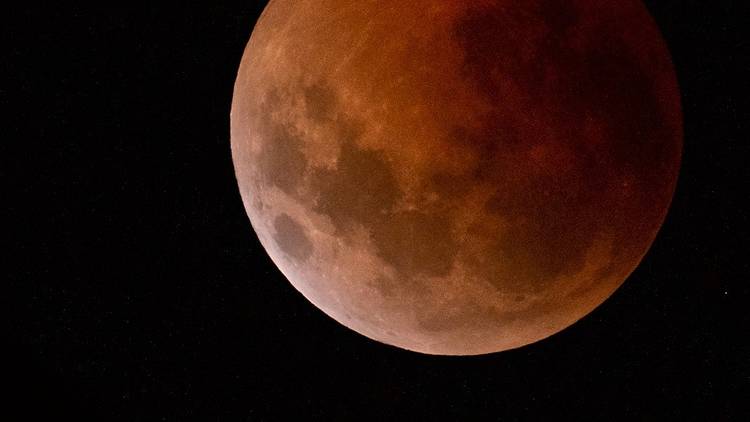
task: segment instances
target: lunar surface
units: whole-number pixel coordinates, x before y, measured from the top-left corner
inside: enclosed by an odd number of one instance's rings
[[[649,248],[666,215],[678,174],[682,144],[679,92],[669,54],[654,22],[641,1],[545,0],[272,0],[257,23],[241,62],[235,86],[231,116],[232,154],[243,203],[262,245],[289,281],[312,303],[341,324],[380,342],[428,354],[469,355],[496,352],[532,343],[564,329],[597,307],[625,281]]]

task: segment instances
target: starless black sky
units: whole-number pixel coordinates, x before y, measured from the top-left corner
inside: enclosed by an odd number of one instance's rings
[[[747,214],[743,203],[747,188],[747,99],[739,92],[747,86],[747,15],[735,1],[647,1],[672,51],[682,91],[685,122],[685,144],[682,171],[673,204],[658,238],[638,269],[609,300],[574,326],[542,342],[504,353],[462,359],[420,355],[373,342],[339,325],[309,304],[282,276],[262,249],[245,215],[234,177],[230,154],[229,115],[234,78],[245,45],[265,1],[247,1],[174,8],[164,5],[141,7],[22,6],[5,10],[1,32],[4,43],[0,100],[7,107],[3,117],[3,177],[10,185],[5,202],[12,254],[6,255],[11,299],[5,376],[11,412],[22,412],[26,421],[46,418],[86,420],[276,420],[295,415],[308,419],[539,420],[545,417],[608,420],[745,420],[749,384]]]

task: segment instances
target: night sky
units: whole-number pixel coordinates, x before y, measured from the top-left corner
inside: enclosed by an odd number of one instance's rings
[[[254,420],[303,419],[522,420],[548,418],[614,420],[748,420],[747,399],[750,394],[750,354],[748,301],[747,212],[743,205],[747,190],[748,104],[740,90],[747,87],[747,17],[738,4],[728,1],[646,1],[672,52],[682,92],[685,136],[682,169],[673,203],[662,230],[638,269],[610,299],[575,325],[541,342],[503,353],[463,358],[420,355],[371,341],[331,320],[296,292],[268,258],[252,230],[239,195],[230,155],[229,114],[234,80],[244,47],[265,1],[173,9],[164,6],[87,8],[16,6],[5,12],[0,30],[5,43],[0,101],[4,106],[2,174],[11,189],[4,194],[11,254],[6,254],[11,313],[5,374],[10,412],[31,420]]]

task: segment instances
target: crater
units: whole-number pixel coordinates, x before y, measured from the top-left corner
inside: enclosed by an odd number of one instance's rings
[[[359,224],[368,229],[372,229],[380,225],[402,195],[389,164],[380,152],[362,149],[356,146],[354,140],[346,138],[343,143],[335,170],[323,169],[316,170],[311,181],[312,191],[319,193],[315,207],[317,211],[330,217],[337,230],[344,231],[351,229],[354,224]]]
[[[482,267],[474,267],[499,289],[526,292],[535,292],[548,287],[550,281],[567,272],[575,272],[584,265],[586,253],[602,226],[596,212],[592,212],[592,205],[585,203],[581,198],[568,198],[564,192],[546,191],[540,186],[533,185],[526,188],[531,192],[510,195],[497,195],[488,202],[487,207],[488,211],[499,215],[509,223],[502,236],[495,239],[490,249],[494,257]]]
[[[304,89],[305,110],[308,117],[315,122],[322,122],[333,118],[336,110],[336,96],[332,89],[327,85],[321,82],[317,82]]]
[[[372,228],[372,236],[380,257],[395,268],[399,273],[407,277],[415,275],[440,276],[447,275],[451,269],[456,256],[456,242],[451,233],[451,225],[449,219],[445,216],[424,213],[415,211],[393,213],[386,220]]]
[[[308,166],[307,160],[302,150],[301,140],[286,128],[278,124],[272,126],[264,141],[259,158],[259,165],[262,177],[270,184],[277,187],[289,195],[295,196],[304,177],[305,172]]]
[[[280,250],[297,262],[306,262],[312,254],[314,249],[312,243],[306,234],[304,229],[300,224],[287,214],[283,213],[274,218],[274,239]]]
[[[394,280],[387,278],[383,276],[378,276],[372,283],[373,287],[385,298],[391,298],[395,296],[397,285]]]
[[[435,332],[458,331],[470,327],[474,331],[478,331],[502,324],[504,320],[503,316],[494,307],[476,303],[450,307],[438,312],[433,311],[427,312],[423,312],[417,315],[417,320],[421,329],[428,332]]]
[[[308,167],[308,162],[302,149],[303,141],[300,137],[292,132],[291,126],[274,119],[274,111],[286,107],[284,98],[279,94],[278,90],[271,90],[266,95],[262,106],[260,129],[262,142],[258,162],[261,177],[268,183],[279,188],[285,193],[293,196],[297,195],[300,185],[304,179],[304,175]]]

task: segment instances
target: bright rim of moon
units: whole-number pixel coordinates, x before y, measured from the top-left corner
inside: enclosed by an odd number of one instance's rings
[[[664,219],[675,188],[682,145],[682,121],[676,77],[667,48],[644,5],[638,0],[608,2],[589,0],[272,0],[259,20],[243,56],[235,86],[231,116],[232,155],[244,205],[262,245],[285,276],[309,301],[343,325],[380,342],[428,354],[467,355],[488,353],[519,347],[550,336],[582,318],[612,294],[636,267],[654,239]]]

